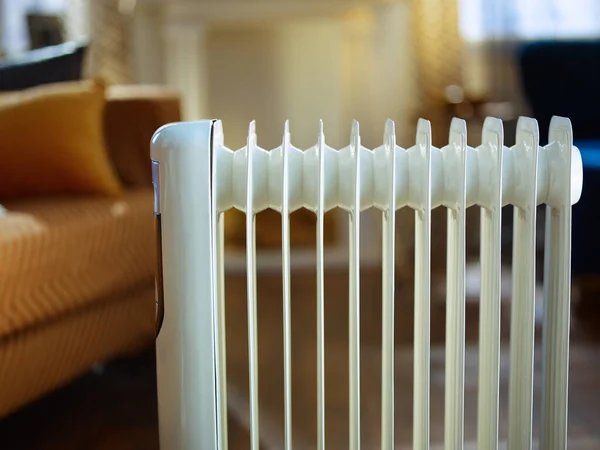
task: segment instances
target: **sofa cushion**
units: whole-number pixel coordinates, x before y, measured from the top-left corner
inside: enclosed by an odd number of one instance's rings
[[[113,164],[125,186],[151,186],[151,163],[149,155],[149,148],[151,139],[155,131],[164,124],[181,121],[179,95],[167,88],[154,86],[109,86],[106,95],[106,107],[104,113],[104,129],[107,147]]]
[[[105,103],[105,83],[87,80],[79,82],[58,83],[0,95],[0,157],[2,161],[0,168],[0,198],[21,198],[26,196],[73,193],[84,194],[117,195],[121,193],[121,184],[113,168],[104,143],[103,128],[103,111]]]
[[[144,284],[152,284],[155,266],[153,211],[153,194],[151,189],[130,190],[119,200],[104,198],[62,198],[13,202],[3,202],[9,213],[0,218],[0,284],[3,290],[0,299],[0,337],[11,333],[92,305],[99,301],[123,294]]]

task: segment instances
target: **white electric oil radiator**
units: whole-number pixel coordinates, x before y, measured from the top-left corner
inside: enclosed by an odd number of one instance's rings
[[[543,387],[539,443],[542,450],[566,449],[567,441],[567,418],[570,300],[571,208],[582,193],[582,164],[579,150],[573,146],[571,123],[567,118],[555,117],[551,120],[548,145],[540,147],[537,120],[523,117],[518,120],[515,146],[505,147],[501,120],[486,118],[479,147],[467,147],[465,121],[453,119],[447,147],[432,147],[430,122],[418,121],[415,145],[406,150],[396,144],[394,122],[386,122],[382,145],[373,150],[362,147],[358,122],[353,122],[349,146],[337,151],[326,144],[322,124],[315,145],[304,151],[292,146],[287,122],[281,146],[268,152],[258,146],[254,123],[250,124],[246,146],[234,152],[225,147],[221,121],[182,122],[164,126],[155,133],[151,147],[159,257],[157,284],[157,355],[160,444],[163,450],[227,450],[227,410],[224,287],[223,213],[232,207],[246,212],[246,255],[249,361],[250,438],[252,450],[259,449],[255,214],[269,207],[282,213],[282,242],[285,450],[292,450],[291,367],[290,212],[305,207],[317,216],[316,260],[317,338],[317,449],[325,449],[324,318],[324,213],[339,206],[349,214],[349,449],[360,449],[360,340],[359,336],[360,212],[368,208],[380,208],[383,218],[382,261],[382,384],[381,449],[394,449],[394,275],[395,211],[403,207],[415,210],[414,377],[413,449],[420,450],[430,447],[430,254],[432,209],[442,205],[448,209],[444,449],[453,450],[464,447],[465,277],[465,212],[471,206],[481,207],[481,272],[477,447],[482,450],[498,449],[501,268],[501,210],[504,205],[514,205],[509,396],[509,450],[531,449],[534,438],[532,425],[533,387],[536,206],[546,203],[543,345]]]

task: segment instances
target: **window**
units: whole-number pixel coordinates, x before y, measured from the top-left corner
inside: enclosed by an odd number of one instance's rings
[[[32,11],[52,13],[59,13],[63,12],[69,0],[2,0],[0,4],[2,8],[0,15],[2,22],[0,29],[3,33],[0,37],[0,50],[4,53],[9,55],[20,53],[29,49],[29,37],[27,25],[27,16],[28,12]]]
[[[459,0],[459,16],[461,32],[465,39],[469,41],[482,41],[496,39],[529,39],[562,38],[567,39],[600,37],[600,0]]]

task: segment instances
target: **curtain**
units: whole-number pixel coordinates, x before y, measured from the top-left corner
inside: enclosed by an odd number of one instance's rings
[[[135,4],[129,1],[117,0],[68,0],[73,3],[88,2],[89,14],[89,32],[91,40],[87,71],[88,76],[100,77],[112,84],[126,84],[132,82],[132,69],[131,65],[132,55],[130,30],[132,21],[132,13],[130,5]]]
[[[60,15],[64,10],[66,0],[0,0],[0,52],[8,56],[19,54],[30,50],[31,46],[27,20],[27,14],[33,12],[45,14]]]
[[[418,78],[423,112],[434,114],[440,106],[444,104],[446,88],[451,85],[462,86],[462,56],[463,44],[459,28],[459,21],[457,0],[412,0],[412,15],[413,37],[418,70]]]

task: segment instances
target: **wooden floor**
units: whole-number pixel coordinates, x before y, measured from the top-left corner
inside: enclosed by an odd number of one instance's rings
[[[158,449],[154,354],[150,352],[137,358],[109,364],[102,373],[87,375],[72,385],[40,401],[0,422],[0,449],[29,449],[72,450],[76,449],[147,450]],[[262,443],[265,450],[282,448],[283,436],[282,312],[280,276],[262,276],[258,281],[260,417]],[[315,284],[313,275],[294,274],[292,283],[293,301],[292,343],[293,347],[293,413],[294,449],[314,449],[316,439]],[[326,281],[326,432],[328,449],[347,449],[348,368],[347,321],[347,278],[342,272],[328,274]],[[600,445],[600,355],[597,326],[574,319],[571,370],[569,449],[599,449]],[[375,449],[379,446],[380,408],[380,275],[375,272],[365,274],[361,280],[361,381],[362,449]],[[245,281],[244,277],[229,277],[227,284],[227,323],[230,423],[230,449],[249,449],[249,438],[246,429],[248,418],[248,380]],[[412,424],[412,286],[398,286],[396,301],[396,448],[410,448]],[[432,309],[432,423],[431,432],[433,448],[440,448],[443,437],[444,333],[444,304],[434,298]],[[468,307],[466,378],[466,428],[467,449],[475,438],[477,355],[477,307]],[[507,357],[505,348],[502,355],[502,437],[506,435]],[[539,416],[539,389],[536,389],[535,419]],[[536,359],[536,382],[539,387],[539,360]]]
[[[5,419],[0,422],[0,450],[159,450],[156,387],[155,356],[152,349],[138,357],[112,362],[103,368],[83,377],[71,385],[54,393]],[[234,450],[249,449],[249,436],[244,428],[236,425],[235,419],[230,419],[230,448]]]
[[[292,276],[293,418],[294,449],[316,449],[316,373],[315,280],[312,274]],[[262,441],[266,449],[283,449],[283,364],[281,288],[280,274],[258,280],[258,313],[260,428]],[[347,449],[348,409],[348,280],[344,272],[328,274],[325,285],[326,383],[326,444],[328,449]],[[381,277],[377,272],[365,274],[361,280],[361,441],[362,449],[375,449],[380,447],[381,369]],[[600,449],[600,377],[600,352],[594,333],[585,333],[574,319],[571,374],[569,449]],[[397,286],[396,295],[395,408],[395,443],[398,448],[410,448],[412,436],[412,395],[413,377],[412,344],[413,329],[412,286]],[[240,278],[227,284],[227,332],[230,411],[243,423],[248,423],[248,378],[246,326],[245,280]],[[433,446],[443,444],[444,388],[444,352],[445,318],[443,298],[433,290],[431,321],[432,350],[431,371],[431,437]],[[476,440],[477,362],[477,305],[467,306],[467,347],[465,377],[465,438],[468,446]],[[507,433],[508,347],[504,345],[501,357],[501,437],[505,440]],[[536,378],[534,421],[537,430],[539,416],[540,348],[538,344],[535,364]],[[505,343],[510,332],[504,319],[503,334]],[[508,308],[504,307],[503,319],[508,318]]]

